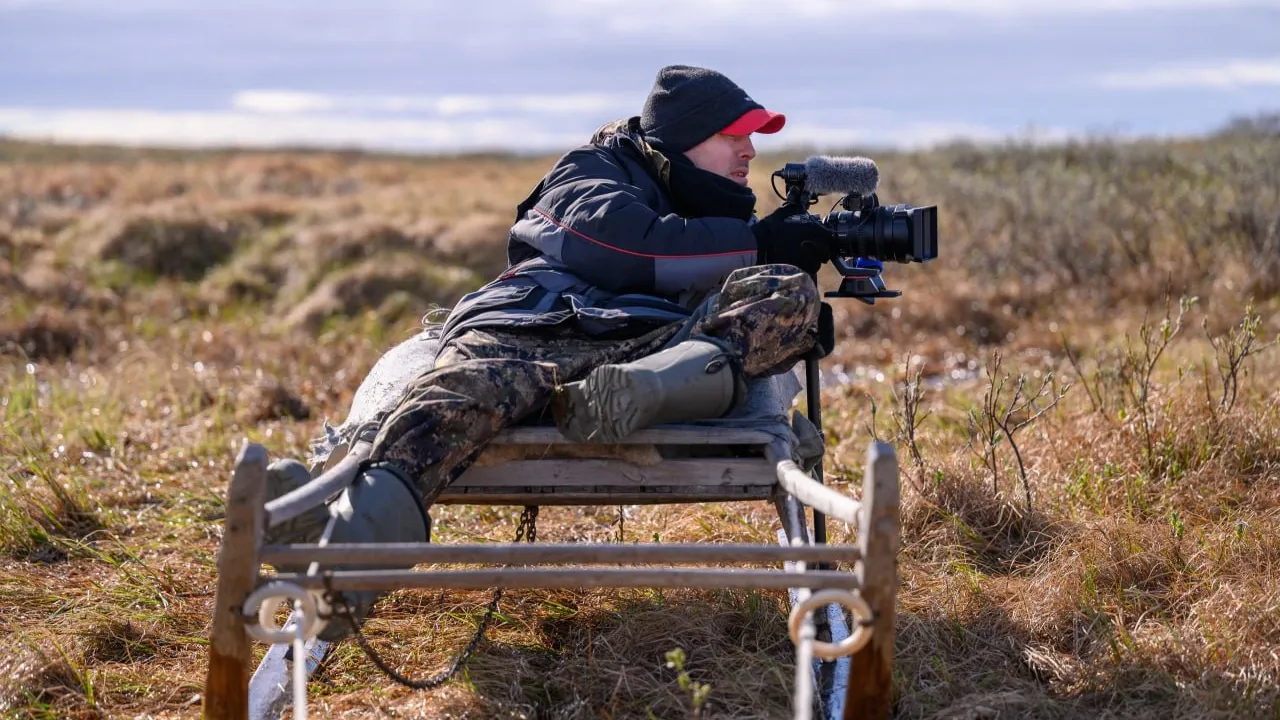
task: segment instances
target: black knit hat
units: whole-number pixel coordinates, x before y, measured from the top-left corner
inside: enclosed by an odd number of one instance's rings
[[[727,77],[713,70],[683,65],[671,65],[661,69],[645,102],[641,117],[641,130],[646,137],[673,151],[684,152],[719,132],[734,129],[730,134],[771,133],[779,131],[785,122],[785,116],[767,110]]]

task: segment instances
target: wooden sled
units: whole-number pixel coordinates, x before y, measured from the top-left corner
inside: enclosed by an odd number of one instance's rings
[[[664,426],[637,432],[619,446],[570,445],[554,428],[524,427],[510,429],[491,444],[482,456],[437,502],[498,505],[608,505],[773,500],[780,517],[780,545],[707,544],[443,545],[432,544],[263,546],[263,528],[287,520],[320,503],[351,482],[370,448],[362,442],[310,484],[263,506],[267,454],[260,445],[246,445],[238,457],[228,495],[224,534],[218,557],[218,580],[203,709],[205,718],[277,717],[292,697],[305,713],[305,677],[324,651],[323,642],[302,637],[316,611],[299,598],[324,587],[324,577],[297,573],[263,577],[261,565],[281,562],[318,561],[325,564],[382,561],[523,566],[468,570],[342,571],[328,573],[332,589],[543,587],[665,587],[790,589],[793,606],[790,625],[796,648],[794,718],[885,718],[890,712],[899,536],[898,465],[891,446],[878,442],[869,447],[862,496],[858,501],[828,488],[800,469],[771,435],[766,432],[696,426]],[[815,510],[815,526],[824,514],[858,526],[857,547],[816,544],[807,527],[805,507]],[[296,598],[294,617],[283,629],[262,626],[258,610],[268,622],[280,598]],[[259,668],[250,693],[251,635],[276,642]],[[772,563],[776,569],[650,567],[655,563],[744,563]],[[820,563],[852,565],[852,572],[813,568]],[[299,663],[282,662],[290,641]],[[851,634],[841,604],[851,609],[854,628]]]

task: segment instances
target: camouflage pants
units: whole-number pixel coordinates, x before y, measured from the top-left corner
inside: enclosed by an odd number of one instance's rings
[[[371,461],[392,463],[416,482],[425,505],[431,505],[443,489],[469,467],[488,441],[508,427],[545,408],[557,384],[576,381],[598,366],[633,361],[694,336],[712,336],[731,347],[749,379],[787,371],[814,346],[820,301],[813,279],[790,265],[767,265],[741,269],[730,275],[719,292],[706,300],[690,320],[661,327],[630,340],[598,339],[569,330],[544,329],[522,332],[484,328],[467,331],[444,345],[432,370],[420,375],[405,391],[396,407],[384,421],[375,440]]]

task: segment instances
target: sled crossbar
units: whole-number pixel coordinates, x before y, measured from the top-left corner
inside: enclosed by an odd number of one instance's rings
[[[456,563],[508,565],[618,563],[770,563],[802,561],[853,564],[861,558],[858,548],[834,545],[783,547],[742,544],[588,544],[580,543],[528,545],[495,544],[446,545],[411,543],[387,543],[378,545],[358,544],[302,544],[265,546],[259,551],[262,564],[280,565],[306,562],[404,565],[411,564],[447,564]]]
[[[852,525],[857,523],[859,502],[825,486],[800,469],[771,434],[760,431],[724,429],[725,443],[712,444],[715,428],[674,426],[641,430],[617,445],[574,444],[564,439],[554,427],[513,428],[498,436],[470,469],[446,488],[436,502],[442,504],[511,505],[602,505],[769,500],[779,486],[807,506]],[[320,504],[350,484],[370,449],[368,443],[359,444],[318,479],[266,505],[266,527],[271,527],[291,519]],[[755,457],[728,456],[664,459],[659,448],[672,446],[698,448],[715,447],[755,450]],[[518,456],[509,452],[512,447],[522,448]]]

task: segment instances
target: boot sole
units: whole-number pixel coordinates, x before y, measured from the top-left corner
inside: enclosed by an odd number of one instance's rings
[[[615,366],[602,366],[591,373],[581,382],[563,386],[556,399],[554,409],[559,429],[566,438],[575,442],[618,443],[638,429],[649,426],[653,413],[640,398],[650,398],[656,401],[659,390],[647,375]]]

